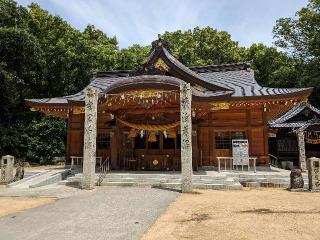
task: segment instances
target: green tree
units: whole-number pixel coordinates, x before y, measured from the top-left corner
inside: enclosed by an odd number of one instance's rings
[[[134,69],[144,62],[145,58],[147,57],[150,50],[150,46],[143,47],[137,44],[135,44],[125,49],[121,49],[117,54],[117,61],[116,63],[117,69],[122,70],[129,70]]]
[[[252,61],[252,67],[255,72],[255,76],[257,80],[262,86],[271,87],[283,87],[285,88],[295,86],[299,86],[300,84],[299,79],[300,81],[299,61],[288,56],[284,52],[279,52],[276,48],[267,46],[263,44],[254,44],[246,50],[246,55],[244,61]]]
[[[0,103],[0,121],[11,123],[10,122],[23,119],[23,113],[27,111],[24,102],[25,98],[40,96],[41,88],[41,82],[37,76],[42,73],[42,61],[41,59],[42,51],[35,37],[31,35],[24,29],[15,28],[9,27],[11,28],[0,28],[0,54],[1,58],[0,63],[0,99],[2,100]]]
[[[27,143],[28,151],[26,155],[28,159],[33,162],[39,162],[42,164],[46,164],[51,163],[54,157],[59,157],[65,155],[65,144],[66,128],[64,120],[59,118],[52,117],[46,116],[41,119],[41,121],[32,121],[28,128],[29,134],[27,138]]]
[[[0,3],[0,27],[25,27],[26,20],[28,17],[28,13],[27,9],[21,6],[18,6],[17,3],[11,0],[1,0]]]
[[[230,34],[226,32],[217,30],[210,27],[202,28],[197,27],[192,30],[184,31],[166,32],[160,37],[168,42],[173,51],[173,53],[177,59],[188,66],[199,65],[209,65],[218,64],[239,62],[243,57],[244,51],[245,49],[238,46],[238,43],[232,40]]]
[[[313,86],[315,89],[311,98],[314,104],[320,106],[320,64],[320,0],[309,0],[309,4],[297,12],[294,18],[282,18],[278,20],[273,32],[276,40],[275,43],[278,47],[282,48],[288,52],[288,53],[302,61],[300,69],[302,70],[301,77],[301,85],[306,86]]]

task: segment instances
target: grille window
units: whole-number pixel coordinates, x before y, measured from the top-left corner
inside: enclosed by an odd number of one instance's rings
[[[110,141],[111,143],[110,134],[108,133],[98,133],[97,138],[97,148],[100,150],[106,149],[110,149]]]
[[[246,139],[246,133],[241,131],[236,131],[238,132],[216,132],[215,135],[215,141],[216,149],[231,149],[232,147],[232,139]]]

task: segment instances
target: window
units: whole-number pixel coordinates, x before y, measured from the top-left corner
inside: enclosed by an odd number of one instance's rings
[[[97,140],[97,147],[99,150],[103,150],[110,149],[110,141],[111,143],[110,134],[108,133],[98,133]]]
[[[145,149],[146,147],[146,138],[145,134],[141,139],[141,137],[139,133],[135,138],[135,149]]]
[[[175,138],[165,138],[163,135],[163,148],[166,149],[174,149],[175,147]]]
[[[232,147],[232,139],[246,139],[246,135],[245,132],[239,131],[235,132],[216,132],[215,135],[215,141],[216,149],[231,149]]]

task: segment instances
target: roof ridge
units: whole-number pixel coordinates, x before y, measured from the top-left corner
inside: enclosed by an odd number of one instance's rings
[[[93,77],[113,77],[115,76],[120,77],[124,77],[128,76],[133,72],[135,71],[133,70],[114,70],[112,71],[101,71],[95,72],[93,73]]]

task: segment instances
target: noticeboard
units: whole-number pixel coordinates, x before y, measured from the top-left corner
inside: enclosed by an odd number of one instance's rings
[[[248,139],[233,139],[232,142],[233,163],[233,165],[248,165],[249,161],[249,144]]]

